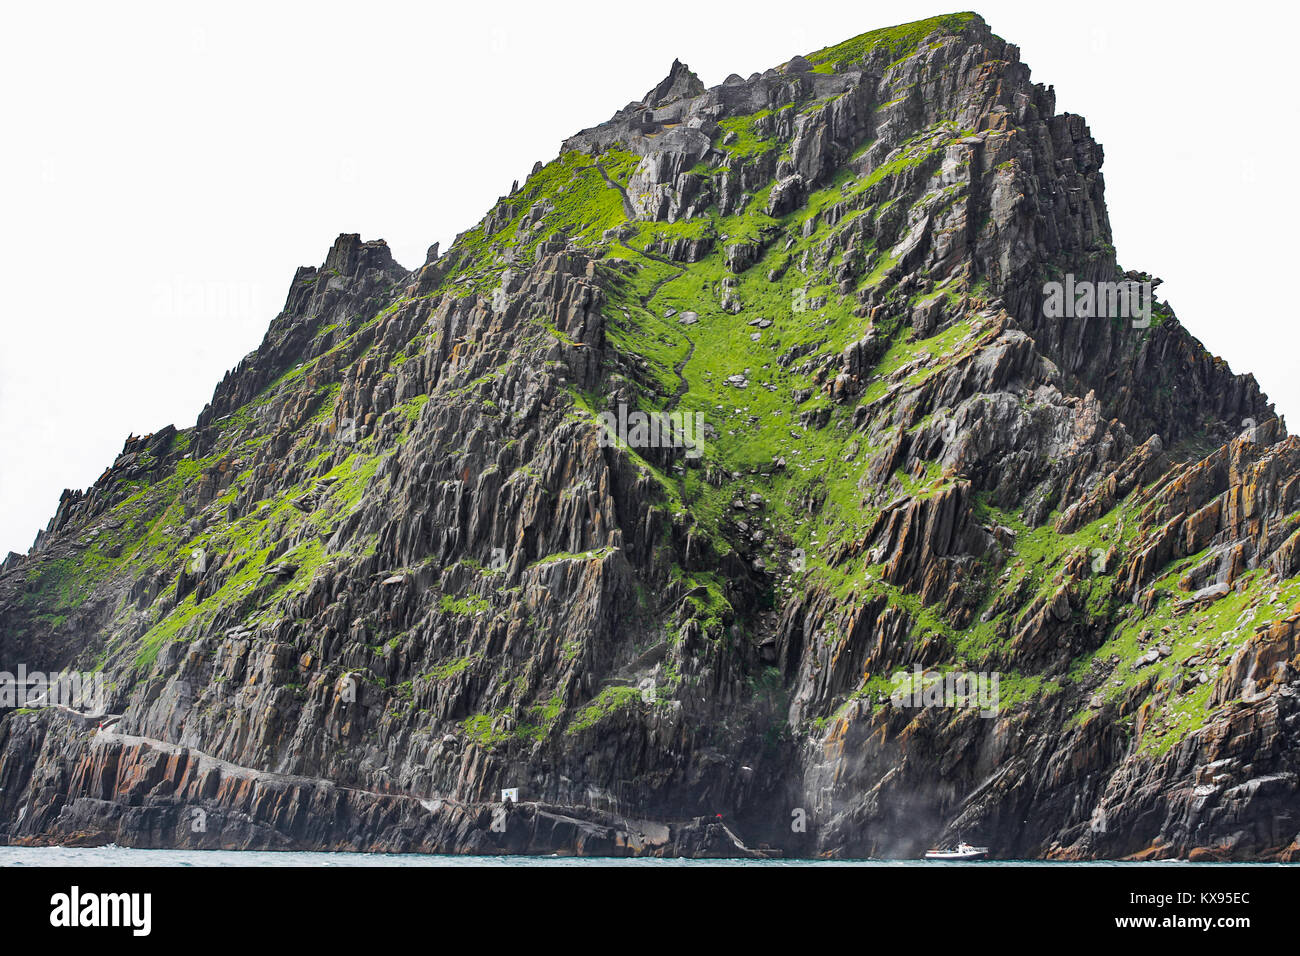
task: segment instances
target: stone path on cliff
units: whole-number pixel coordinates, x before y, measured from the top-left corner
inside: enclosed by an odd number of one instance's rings
[[[436,813],[444,804],[464,808],[472,808],[478,805],[438,796],[421,797],[410,794],[389,792],[367,788],[349,787],[324,778],[260,770],[231,762],[197,749],[144,735],[124,733],[115,729],[123,715],[84,713],[57,703],[48,707],[83,721],[99,721],[90,745],[97,748],[117,743],[127,747],[149,748],[170,756],[183,756],[197,761],[200,774],[215,768],[221,775],[270,786],[299,786],[362,794],[379,799],[387,798],[418,801],[427,812]],[[670,833],[669,825],[661,821],[624,818],[620,817],[620,827],[651,843],[668,841]],[[585,828],[593,826],[592,821],[565,814],[560,807],[547,806],[531,801],[520,801],[521,805],[532,803],[538,810],[554,820]],[[717,823],[739,852],[746,856],[764,856],[764,851],[750,849],[720,818]]]
[[[620,194],[624,210],[629,220],[636,220],[636,212],[630,201],[625,188],[611,178],[601,163],[597,161],[594,166],[605,180],[608,186],[617,190]]]
[[[645,249],[629,245],[628,248],[652,260],[674,267],[677,271],[655,282],[644,296],[640,299],[642,307],[651,312],[650,303],[664,285],[686,274],[686,268],[665,257],[652,253]],[[666,411],[672,412],[689,389],[689,382],[684,374],[684,369],[694,355],[696,344],[692,338],[683,332],[683,336],[688,344],[688,350],[685,356],[674,365],[674,372],[680,379],[677,389],[666,405]]]
[[[64,707],[58,709],[83,719],[100,719],[111,724],[99,726],[91,745],[97,747],[117,742],[129,746],[146,747],[174,756],[186,755],[198,761],[200,770],[211,767],[237,778],[263,784],[325,788],[370,795],[374,797],[415,800],[431,810],[441,803],[462,806],[467,805],[446,797],[438,796],[421,797],[411,794],[345,786],[324,778],[260,770],[237,764],[196,749],[151,737],[124,733],[113,729],[121,715],[104,715],[101,719]]]
[[[684,374],[685,367],[692,357],[695,351],[695,342],[688,338],[689,347],[686,354],[674,367],[674,372],[681,378],[677,389],[666,405],[666,410],[670,412],[674,410],[682,397],[689,389],[689,383]]]

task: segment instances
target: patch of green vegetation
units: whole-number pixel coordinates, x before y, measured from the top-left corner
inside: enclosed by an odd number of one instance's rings
[[[456,598],[449,595],[443,595],[439,601],[439,606],[445,613],[465,617],[478,615],[487,612],[491,607],[490,602],[483,598],[471,595]]]
[[[749,115],[722,118],[718,124],[722,131],[719,143],[727,153],[733,165],[739,165],[756,157],[761,156],[777,148],[777,144],[769,138],[762,137],[754,130],[755,122],[770,115],[773,111],[765,109]],[[736,138],[730,142],[724,142],[731,133]]]
[[[1191,679],[1203,671],[1213,676],[1254,633],[1256,628],[1300,602],[1300,577],[1278,582],[1264,569],[1249,570],[1226,596],[1194,611],[1184,605],[1189,596],[1178,588],[1178,579],[1185,567],[1195,564],[1200,554],[1174,564],[1152,585],[1156,603],[1150,612],[1125,619],[1096,651],[1075,661],[1071,674],[1081,680],[1095,661],[1104,662],[1107,678],[1097,691],[1103,701],[1118,701],[1129,696],[1134,689],[1145,685],[1151,689],[1142,699],[1152,708],[1138,748],[1144,753],[1161,754],[1203,725],[1212,715],[1208,705],[1213,679],[1203,684]],[[1158,656],[1150,663],[1147,659],[1154,650]]]
[[[460,725],[465,734],[473,741],[483,747],[490,747],[508,738],[509,735],[493,730],[494,719],[492,715],[480,713],[466,718]]]
[[[536,245],[558,232],[586,246],[594,245],[605,231],[628,222],[619,187],[625,187],[641,157],[628,150],[611,147],[595,157],[576,151],[566,152],[529,177],[518,192],[503,198],[479,224],[458,236],[451,250],[461,257],[459,271],[461,278],[470,280],[462,290],[488,293],[499,284],[501,274],[509,267],[502,254],[510,249],[514,263],[525,265],[535,261]]]
[[[609,547],[604,547],[583,552],[556,552],[542,557],[530,563],[529,567],[536,567],[560,561],[574,560],[583,561],[598,559],[612,553],[613,549]]]
[[[446,680],[461,673],[470,667],[480,658],[479,653],[450,659],[436,666],[420,676],[422,680],[439,681]]]
[[[624,686],[614,686],[603,689],[592,702],[578,712],[569,724],[566,733],[575,734],[594,727],[618,711],[636,705],[640,699],[640,692],[636,687]]]
[[[418,418],[422,410],[429,400],[431,395],[425,393],[406,400],[395,406],[395,410],[399,412],[408,423],[414,423]]]
[[[936,31],[958,33],[975,18],[977,14],[966,12],[933,17],[896,26],[870,31],[843,42],[809,54],[806,58],[814,67],[816,72],[830,73],[854,68],[866,55],[879,48],[887,49],[895,62],[915,52],[921,41]]]

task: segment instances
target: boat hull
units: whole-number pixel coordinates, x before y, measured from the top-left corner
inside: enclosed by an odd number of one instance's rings
[[[929,850],[925,855],[925,860],[948,861],[965,861],[982,860],[987,858],[988,852],[985,847],[962,851],[951,851]]]

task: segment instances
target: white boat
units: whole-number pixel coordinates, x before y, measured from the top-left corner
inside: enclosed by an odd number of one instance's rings
[[[925,859],[930,860],[953,861],[976,860],[988,858],[988,847],[975,847],[963,841],[958,843],[955,849],[931,849],[926,852]]]

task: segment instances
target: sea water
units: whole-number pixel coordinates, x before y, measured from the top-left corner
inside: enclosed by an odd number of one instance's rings
[[[1209,866],[1216,869],[1233,866],[1285,866],[1289,864],[1192,864],[1182,861],[1162,861],[1151,863],[1132,863],[1112,861],[1073,862],[992,860],[979,862],[904,860],[702,859],[621,858],[538,856],[489,856],[323,852],[134,849],[112,845],[99,847],[0,847],[0,867],[98,867],[103,866],[250,867],[419,867],[423,866],[468,867],[581,867],[604,866],[648,867],[844,867],[1039,866],[1063,868],[1153,866],[1182,867]]]

